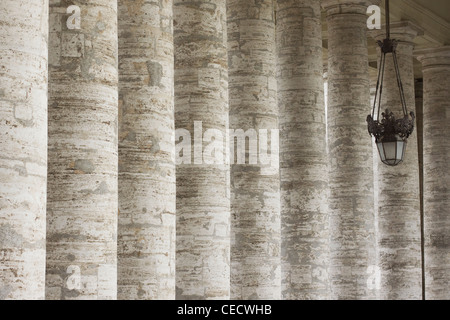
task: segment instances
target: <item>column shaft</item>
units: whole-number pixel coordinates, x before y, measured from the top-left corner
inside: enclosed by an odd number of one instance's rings
[[[189,150],[194,150],[194,162],[186,149],[175,155],[190,159],[177,166],[177,195],[176,276],[176,298],[181,299],[228,299],[230,295],[230,180],[229,162],[224,154],[228,146],[224,146],[228,127],[228,95],[226,1],[220,0],[202,0],[194,2],[174,0],[175,82],[175,119],[176,128],[188,132],[188,137],[184,136],[182,141],[189,146]],[[213,155],[211,146],[216,146]],[[176,136],[176,142],[181,142]]]
[[[115,299],[117,294],[117,177],[118,167],[117,144],[118,99],[117,48],[117,6],[115,2],[107,0],[83,1],[71,1],[80,9],[81,24],[79,30],[71,17],[72,12],[66,15],[67,1],[52,1],[50,7],[49,101],[49,145],[47,233],[47,266],[46,299]]]
[[[383,164],[379,161],[376,174],[378,181],[378,219],[379,237],[378,241],[379,255],[379,262],[381,270],[381,282],[380,295],[381,299],[407,299],[420,299],[422,295],[421,282],[420,212],[419,171],[417,140],[417,130],[415,129],[413,134],[409,137],[404,162],[394,168]],[[395,24],[391,24],[391,38],[400,41],[397,47],[397,56],[408,112],[415,111],[414,71],[413,66],[413,41],[420,30],[408,21]],[[392,55],[387,53],[381,105],[381,112],[384,112],[387,108],[395,114],[397,118],[403,117],[399,90]],[[379,41],[386,37],[382,31],[374,37]]]
[[[172,0],[146,3],[129,0],[119,0],[119,7],[119,140],[119,208],[118,245],[118,299],[175,299],[175,205],[176,201],[175,186],[175,140],[173,91],[174,69],[172,18]]]
[[[231,298],[239,300],[246,299],[280,299],[280,200],[279,163],[262,164],[260,160],[256,163],[237,163],[231,158]],[[275,27],[274,0],[252,1],[231,0],[227,2],[228,28],[229,82],[230,116],[230,128],[254,134],[249,139],[256,140],[260,129],[274,130],[278,131],[278,117],[276,81]],[[233,142],[236,152],[255,153],[249,147],[238,151],[240,145]],[[272,147],[271,152],[276,152]]]
[[[0,300],[7,299],[27,300],[32,299],[44,299],[45,290],[45,236],[47,157],[47,67],[48,33],[48,0],[1,0],[0,6],[0,187]]]
[[[380,257],[378,244],[379,240],[379,224],[378,220],[379,216],[378,209],[378,166],[382,165],[378,151],[377,146],[374,139],[371,140],[372,146],[373,172],[373,181],[374,199],[373,203],[374,213],[374,223],[375,227],[374,231],[375,251],[375,263],[373,267],[372,266],[370,272],[373,276],[370,282],[375,294],[373,298],[378,300],[380,299],[381,279]],[[373,107],[375,97],[376,93],[376,87],[378,76],[378,69],[369,67],[370,91],[370,106]]]
[[[328,166],[326,144],[326,122],[325,115],[323,73],[321,13],[319,1],[310,0],[278,1],[277,9],[278,87],[278,98],[280,117],[280,154],[281,200],[282,252],[281,258],[282,270],[282,299],[328,299],[328,237]]]
[[[424,211],[425,269],[426,299],[435,300],[446,300],[450,299],[449,287],[450,283],[450,189],[450,145],[448,137],[450,136],[450,104],[450,46],[427,50],[418,55],[423,67],[423,122],[424,128],[423,132],[424,168]]]
[[[330,162],[330,242],[330,263],[331,299],[375,299],[375,292],[369,285],[370,270],[376,263],[373,197],[373,168],[372,145],[367,132],[366,119],[370,109],[367,39],[366,35],[367,23],[366,9],[374,1],[346,1],[326,0],[321,3],[327,12],[328,34],[328,142]]]

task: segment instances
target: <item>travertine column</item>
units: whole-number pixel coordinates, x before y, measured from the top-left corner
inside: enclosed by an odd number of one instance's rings
[[[366,9],[369,5],[379,3],[379,1],[345,0],[323,0],[322,4],[327,13],[328,33],[328,143],[330,162],[330,242],[330,298],[335,299],[369,299],[375,297],[375,293],[369,285],[369,272],[376,262],[374,230],[372,145],[367,132],[366,118],[370,111],[367,39],[366,33],[367,25]]]
[[[373,203],[374,213],[374,235],[375,243],[377,244],[379,240],[378,205],[378,181],[377,177],[378,167],[380,165],[378,149],[374,139],[371,139],[372,147],[373,179],[373,193],[374,199]],[[379,247],[380,246],[376,245],[375,250],[375,264],[367,271],[370,275],[369,283],[370,287],[369,288],[372,292],[373,296],[371,297],[378,300],[380,299],[381,279],[381,269],[379,263]],[[369,67],[370,93],[370,105],[372,109],[376,93],[376,88],[378,76],[378,69]]]
[[[45,284],[45,227],[47,164],[47,65],[48,31],[48,0],[1,0],[0,5],[0,299],[43,299]]]
[[[378,241],[379,257],[379,265],[381,269],[381,282],[380,295],[381,299],[420,299],[422,294],[421,287],[421,263],[419,169],[417,145],[417,129],[408,139],[408,141],[404,162],[394,168],[378,162],[376,175],[378,179],[378,219],[379,237]],[[415,101],[413,55],[414,39],[421,31],[418,27],[409,22],[391,23],[391,38],[399,41],[397,48],[397,56],[408,112],[415,111]],[[403,117],[399,90],[392,55],[387,53],[381,106],[382,113],[388,108],[399,118]],[[385,33],[383,29],[374,33],[373,37],[377,40],[385,39]]]
[[[118,259],[118,299],[175,299],[175,205],[176,201],[175,186],[175,141],[173,95],[174,66],[172,20],[172,0],[143,3],[145,2],[130,0],[119,0],[119,194]]]
[[[419,58],[423,66],[423,90],[424,156],[424,208],[425,246],[426,300],[450,299],[450,186],[450,145],[449,141],[450,133],[450,46],[440,48],[427,50],[420,53]]]
[[[228,91],[226,2],[222,0],[202,0],[194,2],[174,0],[175,82],[175,110],[176,128],[188,130],[192,140],[192,150],[195,157],[190,156],[191,162],[177,165],[177,204],[176,208],[177,224],[176,247],[176,298],[181,299],[226,299],[230,297],[230,177],[229,163],[224,155],[226,148],[225,144],[228,125]],[[214,140],[214,144],[222,144],[224,148],[215,148],[214,157],[208,151],[203,154]],[[202,140],[202,134],[210,129],[209,133]],[[194,133],[194,121],[197,127]]]
[[[266,164],[260,162],[249,164],[250,158],[246,164],[231,163],[231,298],[236,300],[249,299],[281,299],[280,285],[280,195],[279,162]],[[229,81],[230,117],[230,129],[257,132],[261,129],[273,130],[278,128],[278,116],[276,82],[275,25],[274,0],[253,1],[227,0],[228,30]],[[255,152],[246,147],[246,152]]]
[[[117,290],[117,174],[118,168],[117,145],[118,90],[117,57],[117,2],[106,0],[69,2],[80,8],[81,25],[79,30],[67,13],[67,1],[50,1],[49,107],[49,157],[47,231],[47,264],[46,297],[50,299],[115,299]]]
[[[311,0],[294,0],[284,1],[278,0],[277,12],[278,84],[278,92],[280,119],[280,173],[281,177],[282,275],[282,299],[324,299],[328,298],[328,217],[328,165],[326,145],[326,126],[324,97],[321,25],[321,10],[319,1]]]

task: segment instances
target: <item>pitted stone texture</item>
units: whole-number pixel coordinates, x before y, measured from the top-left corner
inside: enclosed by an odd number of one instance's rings
[[[372,146],[373,180],[374,199],[373,203],[374,213],[374,226],[375,224],[374,235],[375,242],[377,245],[379,241],[378,204],[378,175],[377,175],[379,163],[383,164],[379,161],[380,157],[378,151],[377,146],[373,138],[371,141]],[[376,87],[378,75],[378,70],[374,68],[369,68],[370,90],[370,104],[371,108],[373,108],[376,91]],[[381,275],[380,277],[372,277],[372,285],[374,286],[375,294],[373,299],[380,300]],[[375,269],[372,268],[372,271],[376,270],[377,274],[374,273],[373,275],[380,275],[379,270],[380,272],[379,261],[380,256],[379,251],[379,247],[380,246],[376,245],[375,250]]]
[[[230,295],[230,175],[229,164],[192,164],[177,165],[177,207],[176,264],[176,299],[228,299]],[[174,5],[175,80],[175,110],[176,128],[189,130],[192,140],[194,136],[194,121],[202,121],[203,132],[208,129],[217,129],[225,139],[228,126],[228,91],[226,2],[222,0],[202,0],[194,2],[175,0]],[[204,141],[204,148],[212,141]],[[224,154],[228,146],[224,146]],[[205,155],[206,160],[211,156]]]
[[[170,300],[175,298],[175,208],[176,202],[175,185],[175,144],[173,86],[174,77],[172,13],[172,0],[163,0],[150,2],[127,0],[119,0],[119,7],[119,137],[119,210],[118,243],[118,299],[159,299]]]
[[[255,164],[236,164],[231,160],[231,299],[239,300],[258,299],[280,299],[281,270],[280,265],[280,196],[279,163],[264,165],[259,162]],[[274,0],[253,1],[229,0],[227,6],[230,118],[230,129],[253,129],[257,132],[261,129],[278,129],[278,110],[277,106]],[[250,148],[246,148],[247,154]]]
[[[117,179],[118,163],[117,148],[118,84],[117,63],[117,6],[115,2],[107,0],[83,1],[63,1],[51,0],[50,5],[50,43],[49,76],[49,160],[47,222],[47,264],[46,299],[115,299],[117,294]],[[68,30],[66,23],[68,16],[66,8],[72,4],[81,7],[81,29]]]
[[[422,291],[420,229],[420,211],[419,170],[417,141],[417,129],[409,138],[403,163],[395,167],[386,166],[379,161],[377,167],[376,177],[378,184],[378,221],[379,237],[378,241],[379,259],[379,265],[381,269],[381,279],[380,298],[386,300],[399,299],[404,300],[421,299]],[[413,66],[413,40],[421,30],[410,22],[391,24],[391,38],[400,41],[397,47],[397,56],[408,112],[415,111],[414,71]],[[403,116],[399,90],[392,55],[387,53],[381,101],[381,113],[388,108],[399,118]],[[372,34],[376,40],[382,40],[386,37],[383,29]]]
[[[280,117],[280,158],[282,250],[281,258],[282,274],[282,299],[328,299],[329,232],[328,223],[328,168],[326,142],[326,126],[324,96],[320,1],[312,0],[277,0],[278,98]]]
[[[43,299],[45,295],[45,235],[47,160],[47,60],[48,38],[48,0],[25,1],[21,0],[1,0],[0,5],[0,163],[0,299],[17,299],[22,300]]]
[[[328,32],[328,142],[330,165],[329,179],[330,193],[329,203],[330,207],[330,299],[372,299],[376,297],[376,291],[369,284],[370,271],[376,264],[373,195],[373,169],[372,145],[368,136],[366,120],[369,109],[370,96],[368,63],[366,11],[368,5],[380,3],[376,1],[336,1],[326,0],[321,3],[327,12]]]
[[[419,59],[423,66],[423,86],[424,160],[424,213],[425,251],[426,299],[433,300],[450,300],[450,186],[450,146],[448,138],[450,134],[450,104],[450,46],[420,52]]]

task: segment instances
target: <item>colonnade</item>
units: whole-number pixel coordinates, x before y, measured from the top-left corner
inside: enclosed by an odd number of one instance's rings
[[[408,21],[393,26],[392,36],[401,41],[397,50],[407,104],[414,109],[413,55],[423,64],[423,194],[424,236],[421,244],[419,158],[417,133],[409,139],[405,163],[395,169],[373,164],[373,149],[365,121],[371,109],[366,7],[380,1],[358,0],[294,0],[202,1],[162,0],[149,2],[124,0],[71,1],[80,10],[79,17],[61,1],[33,0],[3,0],[0,9],[0,299],[420,299],[422,295],[422,268],[424,264],[426,298],[449,299],[450,264],[449,235],[449,144],[448,140],[450,49],[446,47],[414,51],[413,41],[421,29]],[[328,110],[324,105],[321,10],[325,10],[328,33]],[[398,103],[398,90],[392,73],[386,75],[384,108]],[[244,144],[247,163],[236,163],[232,154]],[[275,161],[248,163],[266,154]],[[255,136],[261,140],[253,146]]]

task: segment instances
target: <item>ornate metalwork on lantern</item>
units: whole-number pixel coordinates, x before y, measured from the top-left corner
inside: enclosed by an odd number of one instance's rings
[[[415,116],[413,112],[408,113],[398,63],[396,51],[398,41],[390,38],[389,0],[386,0],[386,39],[377,42],[381,50],[381,54],[379,66],[377,83],[372,114],[367,117],[368,131],[375,139],[381,160],[385,164],[391,166],[395,166],[399,164],[403,161],[406,149],[407,140],[414,130]],[[387,54],[392,54],[399,91],[403,114],[403,118],[396,119],[393,112],[388,109],[380,115],[383,84],[385,71],[386,57]]]

